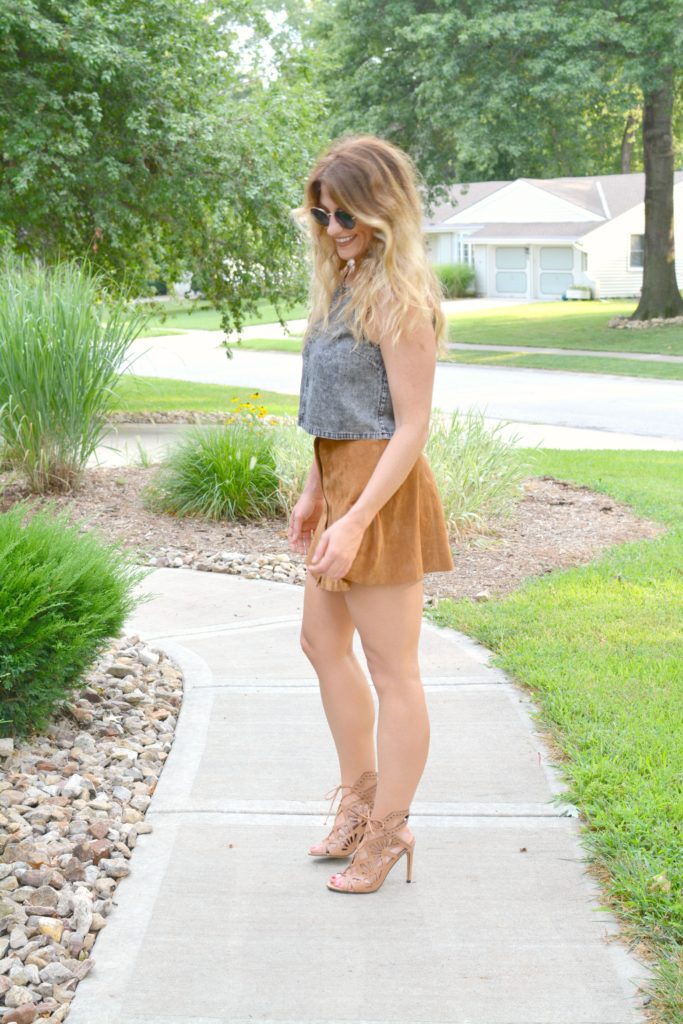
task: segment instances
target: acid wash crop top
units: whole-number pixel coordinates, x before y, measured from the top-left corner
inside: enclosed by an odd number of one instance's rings
[[[357,343],[342,314],[348,297],[339,290],[333,297],[328,326],[315,325],[303,349],[298,425],[310,434],[331,439],[374,439],[391,438],[395,431],[394,413],[385,365],[380,346],[364,339]]]

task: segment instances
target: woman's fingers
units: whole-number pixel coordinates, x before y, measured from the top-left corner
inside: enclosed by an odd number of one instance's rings
[[[340,551],[335,551],[332,545],[330,536],[323,532],[310,567],[315,572],[321,575],[328,575],[334,578],[341,578],[351,565],[353,558]]]
[[[317,567],[324,557],[326,555],[329,544],[329,535],[328,531],[324,531],[321,536],[316,549],[315,554],[310,565],[314,565]]]

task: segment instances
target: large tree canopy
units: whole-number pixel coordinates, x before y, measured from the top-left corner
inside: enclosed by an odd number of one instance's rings
[[[670,315],[683,309],[673,270],[672,207],[673,170],[672,107],[680,87],[683,40],[682,0],[606,0],[598,6],[590,0],[348,0],[322,0],[309,9],[308,31],[321,57],[321,72],[331,97],[334,131],[371,130],[397,141],[412,153],[428,183],[435,186],[460,181],[620,172],[636,122],[642,117],[646,197],[646,266],[640,315]]]
[[[87,254],[117,280],[140,288],[158,276],[174,279],[187,268],[197,274],[206,293],[239,320],[243,310],[263,296],[279,303],[300,297],[302,285],[297,235],[287,211],[300,200],[303,176],[320,142],[321,103],[304,66],[254,0],[5,0],[0,18],[0,225],[12,247],[50,259]]]

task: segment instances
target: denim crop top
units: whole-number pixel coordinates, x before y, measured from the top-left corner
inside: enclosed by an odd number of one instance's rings
[[[321,437],[337,439],[368,439],[391,438],[395,431],[394,413],[386,370],[380,346],[365,339],[357,342],[342,316],[345,300],[342,291],[334,295],[328,325],[324,330],[321,324],[314,327],[303,349],[298,425],[308,433]]]

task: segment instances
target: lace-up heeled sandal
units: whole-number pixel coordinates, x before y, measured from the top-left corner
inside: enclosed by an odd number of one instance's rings
[[[336,892],[369,893],[378,890],[385,880],[389,872],[405,853],[407,860],[407,883],[412,881],[412,867],[415,839],[406,840],[396,833],[406,824],[410,813],[406,810],[391,812],[382,819],[368,819],[368,824],[362,839],[348,867],[338,875],[331,876],[327,884],[328,888]],[[335,884],[335,879],[346,879],[340,884]]]
[[[324,852],[314,852],[314,847],[309,850],[309,855],[317,857],[338,858],[346,857],[354,853],[362,838],[374,804],[378,776],[376,771],[365,771],[352,786],[340,785],[332,792],[332,800],[326,821],[329,817],[335,800],[338,793],[348,790],[354,797],[338,807],[334,826],[326,838],[315,847],[322,847]],[[329,792],[325,798],[331,798]]]

